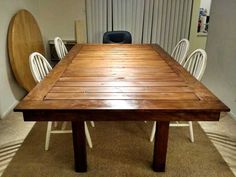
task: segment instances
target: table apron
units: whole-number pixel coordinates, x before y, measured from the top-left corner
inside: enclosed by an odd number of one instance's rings
[[[103,111],[63,111],[59,110],[57,111],[53,110],[47,111],[37,111],[24,111],[23,116],[25,121],[93,121],[146,121],[201,121],[218,121],[220,117],[220,112],[196,112],[192,111],[180,112],[174,112],[142,111],[109,111],[111,110],[106,111],[102,110]]]

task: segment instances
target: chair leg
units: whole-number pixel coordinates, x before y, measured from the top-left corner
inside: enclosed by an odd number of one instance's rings
[[[50,136],[51,134],[52,122],[48,122],[47,126],[46,137],[45,146],[45,150],[46,152],[49,148]]]
[[[153,125],[153,126],[150,138],[150,142],[152,142],[154,139],[155,134],[156,130],[156,120]]]
[[[54,128],[58,126],[58,122],[54,121],[56,122],[53,122],[53,124]]]
[[[94,121],[90,121],[92,127],[95,127],[95,125]]]
[[[193,130],[192,121],[189,121],[189,125],[190,137],[191,142],[194,142],[194,137]]]
[[[45,150],[46,152],[49,148],[50,138],[52,126],[52,122],[50,122],[52,121],[48,122],[47,127],[46,137],[45,146]],[[93,147],[89,131],[87,125],[87,124],[88,123],[84,122],[85,129],[85,133],[88,144],[91,149]],[[65,129],[67,122],[63,122],[62,129]],[[91,123],[92,125],[92,120]]]
[[[85,123],[84,121],[85,130],[85,134],[89,147],[92,148],[93,147],[90,135],[87,125],[86,121]]]
[[[62,128],[60,129],[65,130],[66,128],[67,122],[65,120],[62,124]]]

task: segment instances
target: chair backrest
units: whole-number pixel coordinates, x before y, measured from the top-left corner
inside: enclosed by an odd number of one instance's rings
[[[175,47],[171,55],[176,61],[182,65],[184,62],[186,58],[188,50],[189,50],[189,41],[187,39],[183,39],[179,41]]]
[[[105,32],[103,36],[103,43],[114,43],[127,44],[131,44],[132,42],[132,37],[130,32],[126,31],[107,31],[109,32]]]
[[[38,82],[39,82],[44,79],[44,78],[52,69],[52,68],[45,57],[39,53],[37,52],[32,53],[29,57],[29,63],[31,72],[35,81]]]
[[[64,58],[65,56],[68,52],[68,49],[67,51],[66,47],[63,42],[61,38],[60,37],[56,37],[54,40],[55,47],[56,51],[57,54],[60,59]]]
[[[184,64],[183,67],[193,75],[196,79],[201,80],[201,79],[203,75],[206,67],[207,61],[207,56],[206,52],[202,49],[198,49],[193,52],[192,52]]]

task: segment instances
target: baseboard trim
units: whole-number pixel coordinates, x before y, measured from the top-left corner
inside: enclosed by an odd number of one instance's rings
[[[0,115],[1,120],[2,119],[6,118],[8,114],[12,111],[19,102],[19,101],[16,100],[4,113]]]

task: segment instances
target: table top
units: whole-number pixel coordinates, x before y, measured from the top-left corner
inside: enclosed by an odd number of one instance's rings
[[[146,119],[154,119],[154,113],[160,115],[163,113],[174,113],[180,117],[189,117],[187,116],[180,116],[184,113],[189,113],[193,115],[197,113],[213,113],[211,118],[206,116],[194,118],[194,120],[218,120],[220,112],[230,110],[202,84],[192,76],[180,65],[161,48],[157,45],[135,45],[125,44],[88,45],[76,45],[60,63],[50,72],[48,76],[33,89],[16,107],[15,111],[27,112],[46,111],[61,111],[78,112],[86,114],[103,114],[105,110],[107,114],[114,113],[123,113],[137,112],[136,116],[140,114],[153,114]],[[137,118],[131,117],[127,119],[135,120]],[[183,118],[189,121],[192,118]]]
[[[8,36],[8,51],[11,67],[12,70],[17,81],[25,90],[29,91],[34,88],[36,84],[30,70],[29,61],[29,55],[33,52],[38,52],[44,55],[45,51],[42,36],[39,27],[36,20],[30,12],[26,10],[19,10],[14,16],[11,20],[9,25]]]

